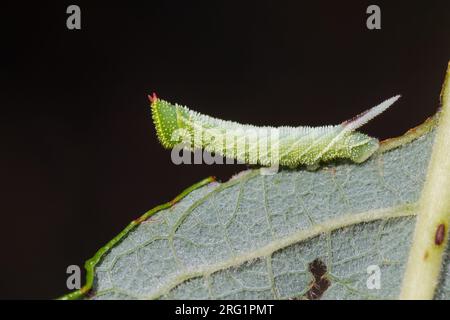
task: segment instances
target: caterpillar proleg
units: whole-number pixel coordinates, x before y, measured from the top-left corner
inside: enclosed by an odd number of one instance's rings
[[[303,126],[295,127],[281,126],[283,127],[256,126],[223,120],[204,115],[177,104],[172,104],[159,98],[154,94],[149,97],[151,104],[152,115],[158,138],[162,145],[167,148],[173,148],[182,143],[184,149],[191,150],[200,149],[245,163],[266,166],[277,164],[284,166],[295,167],[302,165],[313,167],[320,163],[336,159],[349,159],[354,162],[361,163],[368,159],[379,147],[379,140],[357,131],[354,131],[383,112],[393,104],[401,95],[397,95],[341,124],[315,127]]]

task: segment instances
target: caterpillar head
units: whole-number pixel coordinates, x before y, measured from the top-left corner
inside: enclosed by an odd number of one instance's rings
[[[348,157],[353,161],[357,163],[361,163],[368,159],[379,147],[379,143],[378,139],[371,137],[359,132],[353,132],[345,137],[345,144],[347,149]]]
[[[190,135],[187,129],[183,127],[182,118],[186,116],[186,110],[176,105],[172,105],[166,101],[158,98],[154,92],[153,95],[148,97],[151,103],[151,107],[152,115],[156,130],[159,140],[164,147],[170,149],[181,143],[185,143],[190,142]]]

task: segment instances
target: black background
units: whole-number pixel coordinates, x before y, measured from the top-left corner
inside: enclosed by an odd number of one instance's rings
[[[172,165],[169,151],[163,149],[157,141],[146,95],[154,91],[163,99],[184,104],[198,111],[221,118],[260,125],[313,125],[336,124],[398,93],[404,95],[390,110],[364,127],[362,131],[382,139],[398,135],[422,122],[437,110],[441,85],[450,55],[450,1],[345,1],[260,1],[153,1],[131,4],[125,1],[68,1],[2,2],[1,15],[2,38],[0,155],[1,203],[0,298],[53,298],[66,292],[66,267],[72,264],[81,265],[130,221],[156,205],[170,200],[186,187],[210,175],[226,180],[246,166]],[[66,28],[66,7],[74,3],[81,7],[82,30],[72,32]],[[381,6],[382,29],[371,31],[366,28],[366,9],[371,3]]]

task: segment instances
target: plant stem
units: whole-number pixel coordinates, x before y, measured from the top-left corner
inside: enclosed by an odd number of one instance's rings
[[[426,178],[419,205],[419,210],[411,249],[400,295],[400,299],[433,299],[440,276],[443,256],[448,238],[448,230],[450,218],[450,63],[449,63],[441,95],[442,109],[439,115],[437,130]]]

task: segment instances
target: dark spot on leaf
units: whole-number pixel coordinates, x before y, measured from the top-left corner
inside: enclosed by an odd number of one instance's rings
[[[429,257],[429,253],[430,252],[426,251],[423,258],[425,260]]]
[[[437,229],[435,235],[435,244],[437,245],[441,245],[443,243],[445,236],[445,226],[444,224],[440,224]]]
[[[309,264],[309,270],[313,277],[314,278],[310,285],[310,289],[306,293],[304,297],[307,299],[312,300],[320,299],[324,292],[327,290],[331,283],[327,276],[326,277],[327,267],[323,261],[317,258]]]

